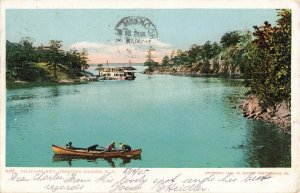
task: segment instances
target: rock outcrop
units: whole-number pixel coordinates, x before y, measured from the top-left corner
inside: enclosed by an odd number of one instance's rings
[[[192,76],[200,76],[211,75],[236,74],[240,74],[240,73],[239,69],[231,65],[226,65],[224,61],[222,60],[216,61],[210,60],[209,63],[205,64],[201,63],[196,63],[188,65],[170,66],[162,66],[160,65],[149,68],[144,71],[145,74],[168,74],[173,75]]]
[[[250,118],[257,120],[263,120],[268,122],[274,124],[280,128],[286,133],[290,133],[291,129],[291,109],[289,104],[285,101],[275,104],[274,106],[262,107],[260,103],[258,98],[254,95],[249,95],[246,100],[245,99],[241,105],[241,106],[244,116]]]

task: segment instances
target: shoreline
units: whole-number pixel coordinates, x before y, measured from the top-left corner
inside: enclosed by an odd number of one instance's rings
[[[60,81],[54,82],[56,81],[50,82],[28,82],[24,81],[8,82],[6,84],[6,89],[16,89],[20,88],[35,87],[51,86],[60,85],[71,85],[82,84],[86,84],[89,82],[87,81],[79,81],[75,80],[73,81]]]
[[[242,109],[244,117],[255,120],[260,120],[273,124],[279,128],[282,132],[289,134],[291,134],[291,108],[288,102],[284,101],[277,103],[273,106],[262,107],[259,102],[259,99],[254,95],[250,95],[246,97],[246,99],[240,104],[240,108]]]
[[[153,74],[161,74],[178,76],[182,76],[201,77],[221,77],[219,76],[226,77],[239,77],[242,75],[238,72],[227,73],[223,71],[221,71],[210,73],[205,73],[201,72],[201,69],[196,66],[157,66],[159,67],[154,67],[145,69],[143,73],[146,74],[150,75]]]
[[[59,75],[57,77],[53,77],[52,73],[48,73],[47,76],[41,76],[41,78],[37,80],[30,81],[26,81],[18,79],[14,80],[6,80],[6,88],[24,88],[32,86],[43,86],[60,85],[64,85],[81,84],[85,84],[92,81],[95,81],[95,76],[86,71],[82,71],[82,72],[81,76],[74,76],[62,71],[58,71]]]

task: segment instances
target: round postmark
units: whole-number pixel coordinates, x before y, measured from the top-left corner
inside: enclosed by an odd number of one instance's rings
[[[121,19],[116,25],[114,29],[115,29],[117,37],[115,42],[123,42],[129,44],[137,44],[150,43],[152,39],[154,39],[158,37],[156,26],[147,18],[139,16],[129,16]]]

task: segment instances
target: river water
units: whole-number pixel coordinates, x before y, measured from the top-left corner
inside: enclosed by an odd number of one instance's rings
[[[290,167],[291,163],[290,142],[290,136],[280,132],[273,125],[244,118],[238,106],[246,91],[242,84],[242,80],[210,77],[187,77],[164,75],[146,75],[138,73],[135,81],[106,81],[92,82],[87,84],[39,86],[7,90],[6,117],[6,166],[21,167],[143,167],[170,168],[209,168],[227,167],[231,168],[244,167]],[[74,146],[85,147],[95,144],[105,146],[113,141],[129,144],[134,149],[140,147],[143,151],[141,157],[133,159],[122,159],[118,158],[108,159],[84,159],[55,157],[51,148],[51,144],[64,145],[71,140]]]

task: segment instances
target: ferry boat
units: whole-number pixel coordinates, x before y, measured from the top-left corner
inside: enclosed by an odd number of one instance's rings
[[[106,66],[103,66],[103,64],[99,64],[97,70],[99,71],[98,80],[133,80],[136,78],[135,73],[134,75],[136,69],[135,68],[131,66],[131,62],[129,59],[129,63],[128,66],[125,66],[109,65],[108,60],[107,61]]]
[[[99,80],[134,80],[136,77],[134,73],[134,72],[136,69],[135,68],[131,66],[123,67],[115,66],[117,67],[108,66],[106,67],[100,67],[98,68],[99,72]]]

